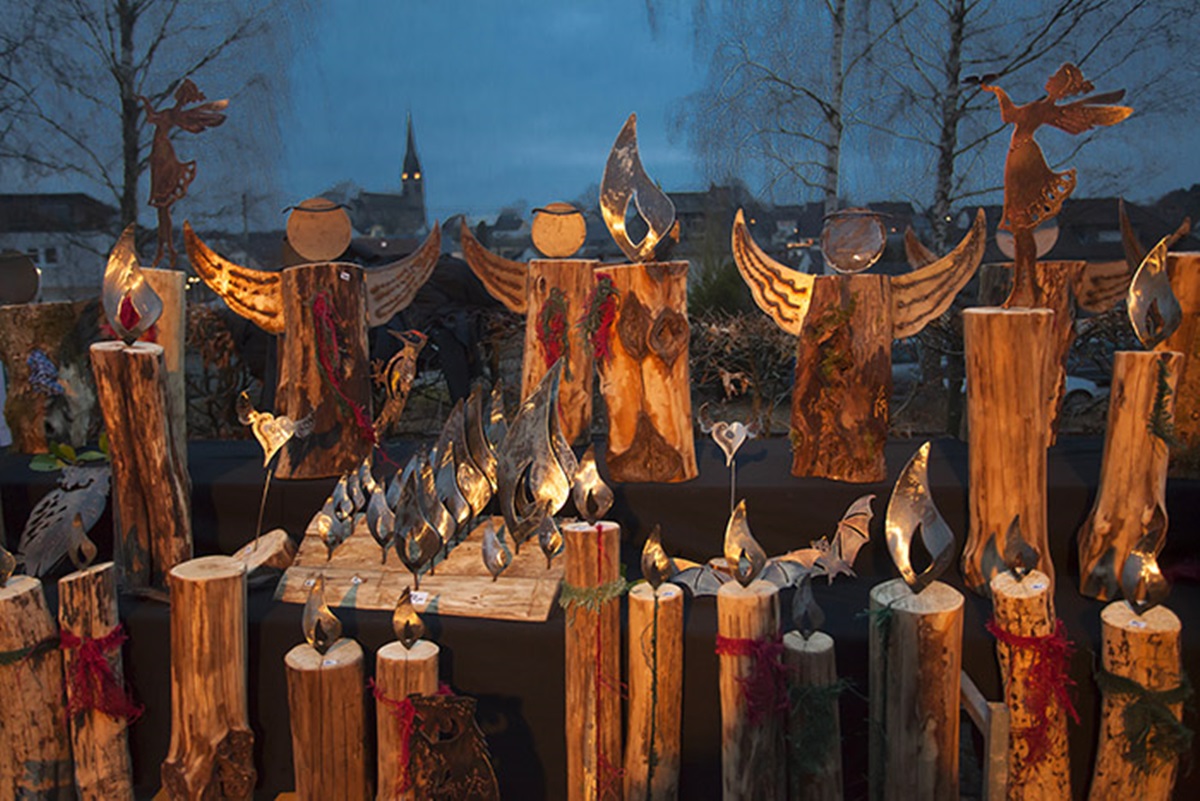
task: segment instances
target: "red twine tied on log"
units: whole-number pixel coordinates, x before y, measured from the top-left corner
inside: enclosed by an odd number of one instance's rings
[[[73,715],[92,709],[98,710],[115,718],[122,718],[131,723],[138,719],[144,711],[144,707],[136,703],[128,692],[118,683],[108,656],[118,651],[128,637],[119,623],[107,634],[99,638],[79,637],[66,630],[60,632],[60,646],[62,650],[78,650],[72,669],[69,674],[68,713]]]
[[[313,316],[318,335],[318,361],[324,376],[342,403],[352,411],[355,424],[362,439],[372,445],[376,444],[376,435],[373,424],[369,419],[364,408],[350,397],[343,389],[340,378],[334,366],[334,357],[340,353],[337,330],[337,313],[327,293],[322,292],[317,294],[313,302]]]
[[[368,679],[368,685],[376,701],[382,704],[397,721],[399,748],[399,769],[397,775],[395,794],[400,795],[412,789],[413,781],[411,773],[411,741],[416,715],[416,708],[410,697],[397,700],[390,697],[375,683],[374,679]],[[453,695],[452,691],[447,684],[439,682],[436,695]]]
[[[737,678],[746,704],[750,725],[758,725],[771,715],[784,712],[788,707],[788,699],[786,691],[786,668],[783,662],[784,647],[781,634],[768,638],[732,638],[717,634],[715,653],[719,655],[752,657],[752,667],[749,675]]]
[[[1036,764],[1048,756],[1050,744],[1051,705],[1056,701],[1075,723],[1079,725],[1079,717],[1071,699],[1069,690],[1075,683],[1068,675],[1068,661],[1076,646],[1067,638],[1064,622],[1058,618],[1053,634],[1042,636],[1024,636],[1004,631],[994,618],[987,621],[986,628],[997,640],[1010,648],[1032,651],[1032,660],[1025,682],[1029,690],[1028,699],[1030,714],[1036,722],[1025,730],[1013,732],[1024,739],[1028,747],[1027,763]]]

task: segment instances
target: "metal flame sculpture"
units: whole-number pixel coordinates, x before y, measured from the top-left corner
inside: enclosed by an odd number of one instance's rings
[[[499,529],[489,522],[484,531],[482,543],[482,557],[485,565],[495,582],[500,574],[512,563],[512,554],[503,541],[503,529]]]
[[[668,555],[662,545],[660,525],[655,524],[644,544],[640,563],[642,575],[652,588],[656,591],[663,583],[672,579],[678,571],[675,561]]]
[[[1171,335],[1182,323],[1182,309],[1173,291],[1167,272],[1167,251],[1174,236],[1168,236],[1159,241],[1146,255],[1130,283],[1127,301],[1128,313],[1135,333],[1146,350],[1152,350]]]
[[[886,512],[885,532],[889,552],[903,579],[918,594],[937,579],[953,562],[954,536],[930,495],[927,474],[930,443],[926,442],[915,453],[898,476]],[[920,574],[914,570],[911,557],[914,538],[918,535],[933,560]]]
[[[595,457],[595,444],[588,447],[579,462],[572,486],[572,498],[577,511],[592,525],[606,514],[613,504],[614,499],[613,490],[601,479]]]
[[[127,227],[110,253],[103,279],[102,302],[109,324],[128,346],[132,345],[156,323],[163,311],[163,301],[146,280],[138,262],[135,236],[136,222]],[[130,308],[135,318],[128,327],[122,314],[123,308]]]
[[[326,603],[324,592],[324,575],[320,574],[313,579],[302,615],[302,626],[306,642],[321,654],[325,654],[342,635],[342,626],[338,618]]]
[[[1143,615],[1150,609],[1164,602],[1169,593],[1169,584],[1160,569],[1157,559],[1165,541],[1166,519],[1160,507],[1156,507],[1156,513],[1146,533],[1130,551],[1122,567],[1120,581],[1124,597],[1136,614]]]
[[[668,196],[660,190],[644,169],[639,156],[636,127],[636,114],[631,114],[619,133],[610,152],[601,182],[600,207],[605,224],[617,245],[632,262],[655,261],[659,245],[671,233],[676,220],[675,208]],[[630,203],[635,204],[638,212],[649,228],[646,234],[637,244],[631,240],[626,229],[626,217]]]
[[[393,628],[399,641],[403,644],[406,649],[411,650],[415,643],[425,635],[425,626],[412,601],[412,589],[406,586],[398,596],[392,619]]]
[[[741,500],[728,520],[724,543],[724,557],[736,580],[744,587],[749,586],[763,571],[767,563],[766,553],[751,533],[747,520],[745,501]]]

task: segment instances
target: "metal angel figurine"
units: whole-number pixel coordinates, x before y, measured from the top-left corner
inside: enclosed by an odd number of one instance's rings
[[[173,240],[171,208],[176,201],[185,196],[196,173],[196,161],[181,162],[176,154],[170,138],[171,129],[177,127],[191,133],[197,133],[222,124],[226,118],[223,112],[228,105],[228,99],[206,102],[206,97],[190,79],[185,79],[174,93],[175,105],[156,111],[148,98],[139,95],[138,99],[145,108],[147,122],[155,127],[150,158],[151,180],[151,191],[149,203],[158,210],[158,241],[153,266],[158,266],[165,252],[169,255],[170,268],[176,268],[177,253]]]
[[[1105,93],[1067,103],[1060,102],[1067,98],[1093,91],[1094,87],[1074,64],[1066,63],[1051,76],[1045,85],[1046,97],[1023,105],[1016,105],[1000,87],[984,83],[979,88],[997,95],[1003,122],[1015,125],[1006,161],[1004,180],[1004,215],[999,227],[1013,233],[1015,250],[1013,290],[1005,306],[1035,306],[1035,290],[1032,269],[1037,257],[1037,248],[1033,231],[1042,223],[1056,216],[1076,185],[1075,169],[1056,172],[1049,167],[1033,133],[1043,125],[1051,125],[1071,134],[1079,134],[1098,126],[1110,126],[1127,118],[1132,112],[1131,108],[1112,104],[1124,98],[1124,90]]]

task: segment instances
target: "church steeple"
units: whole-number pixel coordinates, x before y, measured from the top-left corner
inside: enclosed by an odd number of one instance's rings
[[[415,143],[415,138],[411,113],[408,114],[407,121],[407,137],[406,150],[403,162],[401,178],[403,187],[406,191],[410,185],[421,186],[423,177]]]
[[[407,140],[401,175],[402,189],[401,194],[406,228],[422,231],[426,230],[427,222],[424,195],[424,177],[416,147],[411,111],[407,118]]]

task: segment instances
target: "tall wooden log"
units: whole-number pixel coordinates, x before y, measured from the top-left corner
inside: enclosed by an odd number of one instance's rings
[[[143,268],[142,272],[146,280],[163,301],[163,311],[155,326],[157,334],[155,342],[164,348],[164,361],[167,377],[168,396],[171,410],[171,429],[175,437],[178,451],[186,461],[187,445],[185,360],[185,347],[187,322],[186,311],[186,274],[180,270],[152,268]]]
[[[681,718],[683,663],[683,591],[673,584],[664,584],[656,590],[642,582],[629,591],[629,637],[627,678],[629,691],[628,731],[625,754],[624,797],[630,801],[671,801],[677,798],[681,752]]]
[[[11,578],[0,590],[0,694],[4,707],[0,720],[0,797],[15,799],[44,799],[67,801],[76,797],[72,774],[71,748],[63,702],[62,659],[58,647],[58,633],[46,603],[41,582],[36,578],[20,575]]]
[[[102,801],[134,798],[127,730],[129,721],[96,709],[86,709],[69,718],[72,748],[75,762],[75,780],[82,801]],[[115,564],[108,562],[71,573],[59,580],[59,625],[64,633],[68,632],[83,641],[102,639],[120,624],[117,605]],[[79,649],[64,649],[64,670],[68,703],[72,703],[75,692],[79,690],[70,679],[81,656]],[[122,657],[119,646],[115,651],[105,654],[117,687],[124,688]]]
[[[211,799],[250,799],[257,778],[253,762],[253,734],[248,724],[246,584],[244,564],[225,556],[211,556],[190,560],[171,569],[171,663],[172,728],[168,753],[161,769],[163,785],[172,801]]]
[[[1169,457],[1168,444],[1152,431],[1151,422],[1157,406],[1161,425],[1170,426],[1177,395],[1176,387],[1184,361],[1182,353],[1167,351],[1145,352],[1119,351],[1115,355],[1100,480],[1094,505],[1078,534],[1081,593],[1106,601],[1121,596],[1120,575],[1127,555],[1152,526],[1167,525],[1165,491]]]
[[[373,419],[366,328],[366,299],[362,269],[353,264],[336,262],[299,265],[283,270],[281,284],[284,330],[278,341],[279,379],[274,412],[297,420],[315,412],[313,433],[305,438],[294,438],[281,450],[275,476],[282,479],[302,479],[337,476],[358,465],[371,450],[371,443],[361,431],[349,404],[360,406],[367,422]],[[331,311],[337,338],[337,353],[319,330],[313,306],[321,295]],[[341,393],[334,389],[321,366],[322,357],[327,359]]]
[[[963,576],[969,588],[986,596],[990,580],[1005,567],[1001,557],[1003,537],[1018,515],[1022,537],[1039,551],[1038,569],[1054,580],[1047,528],[1046,497],[1046,450],[1048,445],[1049,361],[1052,357],[1054,313],[1041,309],[971,308],[962,312],[966,358],[969,464],[969,529],[962,559]]]
[[[891,347],[893,336],[890,278],[879,274],[821,276],[814,281],[811,302],[798,342],[791,416],[792,474],[860,483],[884,481],[886,474],[883,447],[887,440],[891,378]]]
[[[1171,454],[1171,473],[1193,476],[1200,472],[1200,252],[1169,253],[1167,267],[1173,290],[1181,306],[1182,320],[1178,329],[1164,342],[1158,346],[1160,350],[1175,351],[1183,354],[1183,362],[1178,380],[1175,414],[1175,433],[1180,444]]]
[[[793,751],[803,739],[805,726],[831,727],[828,731],[828,750],[821,759],[819,770],[810,773],[797,771],[794,758],[789,753],[788,764],[788,801],[840,801],[843,797],[843,788],[839,705],[836,697],[830,697],[826,703],[821,698],[811,710],[813,714],[821,716],[824,721],[814,721],[793,710],[788,727],[789,751]],[[784,634],[785,660],[788,670],[789,686],[800,691],[820,692],[836,685],[838,680],[833,638],[824,632],[813,632],[807,640],[798,631]]]
[[[323,801],[336,798],[351,801],[368,801],[374,797],[372,772],[366,754],[365,706],[362,647],[353,639],[340,639],[323,655],[307,643],[298,644],[285,655],[296,794],[301,801]]]
[[[128,347],[117,340],[91,345],[92,366],[111,447],[114,508],[114,558],[122,585],[136,589],[165,589],[168,570],[192,557],[190,502],[191,486],[185,456],[178,452],[171,428],[171,404],[168,398],[162,346],[140,342]]]
[[[899,578],[875,586],[870,592],[869,677],[870,739],[870,798],[890,801],[958,799],[959,784],[959,715],[964,597],[949,585],[936,581],[917,595]]]
[[[1182,679],[1180,632],[1182,627],[1177,616],[1164,606],[1154,607],[1141,616],[1136,615],[1125,601],[1114,601],[1102,610],[1102,666],[1105,671],[1133,682],[1152,693],[1177,689]],[[1165,801],[1171,797],[1178,773],[1178,758],[1163,759],[1151,756],[1144,769],[1128,759],[1131,732],[1126,729],[1124,712],[1138,698],[1122,693],[1104,692],[1100,716],[1099,743],[1088,801],[1115,801],[1132,798],[1141,801]],[[1177,721],[1182,713],[1182,702],[1169,707]]]
[[[756,671],[768,668],[756,664],[757,657],[750,655],[723,654],[718,650],[720,696],[722,727],[722,796],[725,801],[781,801],[786,798],[787,780],[782,713],[766,709],[761,720],[752,720],[743,685]],[[718,636],[743,641],[770,641],[779,636],[780,620],[778,588],[768,582],[758,579],[745,588],[733,581],[723,584],[717,594]]]
[[[419,787],[410,787],[402,792],[410,766],[402,764],[401,754],[408,753],[406,745],[402,745],[400,726],[393,705],[402,702],[412,694],[431,695],[437,691],[439,647],[428,640],[418,640],[410,651],[399,641],[389,642],[377,652],[375,680],[378,692],[383,696],[376,704],[378,767],[378,801],[419,801],[422,797]]]
[[[583,522],[562,525],[566,563],[563,594],[569,602],[573,592],[579,602],[570,602],[566,615],[565,636],[565,683],[568,798],[574,801],[599,801],[603,799],[620,799],[622,791],[621,771],[620,622],[619,597],[611,596],[592,605],[587,598],[620,581],[620,527],[613,522],[599,521],[593,525]]]
[[[1039,656],[1033,649],[1012,647],[999,640],[997,652],[1010,719],[1007,799],[1011,801],[1032,801],[1071,798],[1068,754],[1067,715],[1057,695],[1042,688],[1046,695],[1046,707],[1032,703],[1039,690],[1035,683],[1040,680],[1032,671]],[[1051,585],[1048,577],[1038,571],[1032,571],[1019,582],[1009,572],[998,573],[992,580],[991,585],[995,621],[1000,630],[1019,637],[1047,637],[1055,633],[1056,622]],[[1043,726],[1045,750],[1036,760],[1030,758],[1030,732]]]
[[[604,397],[609,421],[606,462],[611,478],[619,482],[675,482],[689,480],[698,474],[694,451],[689,362],[690,327],[687,314],[687,261],[601,267],[595,275],[610,277],[617,294],[617,308],[608,358],[599,363],[601,393]]]

